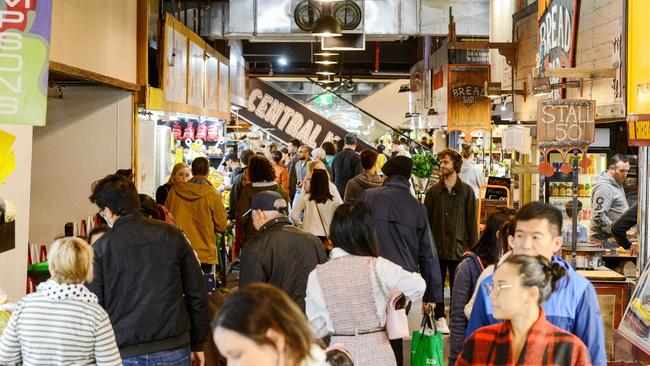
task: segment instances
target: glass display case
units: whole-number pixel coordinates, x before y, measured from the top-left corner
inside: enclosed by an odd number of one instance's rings
[[[544,180],[544,192],[545,202],[557,207],[562,213],[563,217],[563,227],[568,227],[570,222],[565,209],[566,202],[572,200],[573,178],[573,173],[565,174],[559,171],[562,165],[562,159],[560,153],[550,153],[549,160],[557,172],[550,177],[539,176]],[[582,205],[582,210],[578,217],[578,223],[584,226],[588,229],[592,217],[591,198],[591,193],[595,179],[604,171],[607,169],[607,154],[603,153],[587,153],[592,164],[586,169],[580,169],[578,177],[578,198]],[[567,164],[572,167],[574,157],[570,155]],[[580,163],[581,155],[578,155],[578,163]]]

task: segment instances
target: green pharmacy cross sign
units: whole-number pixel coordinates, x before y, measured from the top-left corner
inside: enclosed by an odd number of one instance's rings
[[[52,0],[0,0],[0,124],[14,124],[44,126],[46,121],[49,53],[52,5]]]

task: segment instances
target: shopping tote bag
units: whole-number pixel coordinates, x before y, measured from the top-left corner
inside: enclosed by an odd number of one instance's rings
[[[424,315],[422,321],[420,328],[412,333],[411,354],[411,366],[443,366],[443,350],[442,335],[440,331],[438,331],[434,321],[432,320],[430,315]]]

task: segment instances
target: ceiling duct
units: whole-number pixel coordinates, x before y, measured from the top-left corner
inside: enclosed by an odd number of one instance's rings
[[[408,37],[429,35],[436,36],[446,35],[449,21],[449,7],[453,6],[457,36],[489,36],[489,0],[348,0],[333,2],[332,13],[341,23],[343,33],[365,33],[365,41],[404,39]],[[315,40],[308,29],[321,13],[320,3],[315,1],[297,0],[231,0],[227,2],[213,2],[210,7],[201,13],[201,35],[207,38],[235,38],[259,41],[286,41],[306,42]]]

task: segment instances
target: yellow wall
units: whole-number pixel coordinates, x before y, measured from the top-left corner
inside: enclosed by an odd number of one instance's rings
[[[124,81],[136,83],[136,37],[137,15],[137,1],[133,0],[53,0],[50,60],[108,76]]]
[[[647,44],[647,35],[650,34],[650,23],[647,18],[650,13],[650,1],[646,0],[629,0],[628,3],[628,74],[627,87],[628,99],[627,97],[628,114],[633,114],[650,113],[650,89],[646,88],[641,89],[641,93],[637,93],[637,85],[650,83],[650,48]]]

